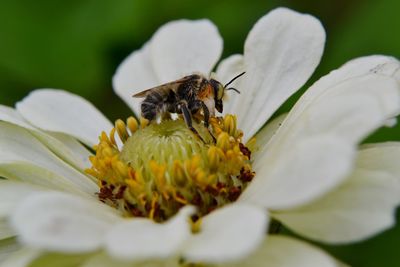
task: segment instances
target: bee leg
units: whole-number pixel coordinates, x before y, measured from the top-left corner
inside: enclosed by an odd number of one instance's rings
[[[182,114],[184,118],[185,122],[188,127],[201,141],[205,143],[203,139],[197,131],[192,125],[192,119],[191,114],[188,108],[186,103],[182,102],[178,104],[178,108],[182,111]]]
[[[211,132],[209,128],[209,124],[210,114],[208,107],[206,106],[204,102],[200,101],[201,102],[202,110],[203,108],[204,118],[204,125],[207,129],[214,142],[215,143],[216,143],[216,139],[212,133]]]

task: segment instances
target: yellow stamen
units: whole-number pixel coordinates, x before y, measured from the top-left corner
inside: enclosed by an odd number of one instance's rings
[[[210,167],[211,171],[216,171],[219,167],[221,162],[224,161],[225,156],[223,150],[222,152],[221,148],[215,146],[211,146],[208,150],[207,154],[208,156]]]
[[[173,169],[172,173],[174,178],[175,178],[176,184],[179,186],[184,186],[186,183],[187,182],[184,170],[181,162],[177,160],[174,160],[173,165]]]
[[[140,119],[140,124],[142,129],[146,127],[149,123],[149,120],[146,119],[142,117]]]
[[[115,135],[115,128],[112,128],[109,135],[111,144],[114,146],[116,146]]]
[[[154,192],[151,203],[151,209],[149,214],[149,218],[152,219],[154,219],[154,216],[156,208],[158,196],[159,195],[155,192]]]
[[[227,151],[231,146],[230,143],[230,137],[228,133],[224,132],[223,132],[219,134],[217,138],[217,147],[221,148],[223,151]]]
[[[127,123],[126,123],[131,133],[132,134],[136,132],[138,128],[138,124],[137,120],[133,117],[132,116],[127,119]]]
[[[236,128],[236,116],[228,115],[223,118],[210,117],[211,132],[217,139],[215,144],[209,134],[209,130],[200,123],[193,122],[200,136],[207,142],[201,140],[189,130],[183,120],[170,120],[164,121],[160,124],[150,123],[146,119],[140,118],[140,128],[137,120],[131,116],[125,121],[117,120],[108,137],[103,131],[99,138],[99,144],[94,147],[97,155],[89,157],[92,167],[85,172],[97,179],[100,189],[98,195],[100,200],[122,212],[126,216],[141,216],[151,218],[158,222],[164,221],[175,214],[183,205],[193,205],[197,207],[199,217],[218,207],[235,200],[253,177],[255,173],[251,171],[250,150],[241,143],[242,132]],[[118,147],[115,141],[115,132],[124,143],[122,148]]]
[[[236,134],[236,116],[232,115],[227,115],[224,119],[224,130],[231,136],[235,136]]]
[[[127,131],[126,124],[120,119],[118,119],[115,123],[115,129],[116,129],[119,136],[122,142],[125,143],[129,136],[128,132]]]

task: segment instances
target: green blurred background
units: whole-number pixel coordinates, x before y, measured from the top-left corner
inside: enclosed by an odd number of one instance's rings
[[[30,91],[37,88],[61,88],[78,94],[90,100],[112,120],[129,115],[129,109],[113,93],[111,86],[111,78],[118,64],[132,51],[141,47],[144,42],[149,39],[158,27],[168,21],[181,18],[209,18],[217,25],[224,40],[224,56],[242,52],[244,41],[248,32],[256,21],[274,7],[284,6],[303,12],[313,14],[321,20],[327,31],[327,42],[324,57],[312,81],[354,57],[372,54],[388,54],[400,58],[400,0],[355,0],[317,1],[307,0],[277,1],[227,0],[223,1],[211,0],[196,1],[182,0],[151,1],[105,0],[79,0],[61,1],[47,0],[25,1],[21,0],[9,1],[1,0],[0,8],[0,103],[11,106]],[[356,267],[400,267],[400,223],[396,227],[366,241],[352,245],[323,247],[338,258]],[[400,140],[400,125],[394,128],[381,130],[368,138],[368,141]],[[287,111],[300,94],[299,92],[287,102],[279,112]],[[400,211],[396,217],[400,222]]]

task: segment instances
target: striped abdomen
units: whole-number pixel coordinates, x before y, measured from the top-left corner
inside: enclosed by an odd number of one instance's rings
[[[146,96],[141,105],[141,109],[142,117],[146,118],[148,120],[152,120],[156,118],[157,114],[164,112],[165,106],[164,108],[166,97],[167,95],[162,91],[152,91]]]

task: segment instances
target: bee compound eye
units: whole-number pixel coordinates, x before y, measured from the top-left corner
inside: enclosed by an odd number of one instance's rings
[[[220,87],[219,85],[218,92],[218,96],[217,96],[220,101],[223,97],[224,95],[225,88],[221,85]]]

